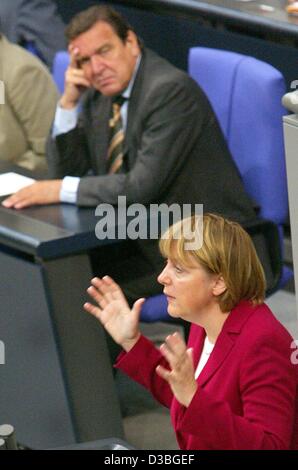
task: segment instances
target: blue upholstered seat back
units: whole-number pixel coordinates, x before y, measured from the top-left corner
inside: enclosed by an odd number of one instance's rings
[[[200,85],[208,97],[214,109],[228,143],[232,155],[242,176],[246,190],[260,206],[260,216],[273,221],[279,225],[285,221],[288,212],[287,183],[285,165],[282,125],[282,116],[287,113],[281,104],[281,99],[285,91],[285,85],[283,77],[280,72],[268,64],[251,57],[231,52],[200,47],[191,48],[189,55],[189,73]]]

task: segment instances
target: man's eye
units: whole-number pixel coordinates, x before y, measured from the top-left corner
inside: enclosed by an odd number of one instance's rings
[[[107,46],[107,47],[102,48],[100,52],[101,54],[102,55],[103,55],[109,52],[110,51],[110,47]]]
[[[90,61],[90,59],[88,58],[83,58],[78,60],[78,65],[81,67],[84,65],[88,64]]]

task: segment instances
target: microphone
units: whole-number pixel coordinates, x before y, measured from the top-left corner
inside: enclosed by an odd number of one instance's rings
[[[6,449],[9,450],[18,450],[17,442],[16,441],[15,436],[14,427],[8,424],[5,424],[0,426],[0,440],[3,440],[5,444]],[[2,449],[3,447],[3,442],[2,444]]]
[[[282,98],[282,103],[285,108],[292,112],[296,114],[298,114],[298,90],[296,90],[285,94]]]
[[[7,450],[5,440],[1,438],[0,439],[0,450]]]

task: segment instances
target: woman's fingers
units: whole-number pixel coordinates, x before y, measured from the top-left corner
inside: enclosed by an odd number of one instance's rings
[[[169,335],[166,339],[164,344],[161,345],[160,350],[162,354],[168,363],[170,367],[171,371],[171,377],[167,373],[166,380],[175,380],[180,377],[187,373],[193,373],[193,349],[187,347],[182,337],[177,333],[172,334],[174,335]]]
[[[166,342],[169,348],[178,355],[181,354],[181,355],[185,354],[186,348],[186,344],[184,340],[181,335],[177,332],[173,333],[175,334],[170,335],[166,338]]]
[[[120,286],[109,276],[105,275],[102,279],[98,278],[95,278],[91,281],[93,285],[97,287],[102,293],[104,295],[111,301],[111,299],[120,301],[125,302],[125,303],[128,309],[129,307],[127,301]]]
[[[108,301],[95,287],[91,286],[87,289],[87,291],[88,293],[93,300],[98,304],[101,309],[103,309],[108,305]]]
[[[83,306],[86,311],[94,316],[101,321],[101,309],[88,302],[86,302]]]
[[[107,276],[105,276],[102,278],[96,277],[91,280],[92,285],[95,287],[104,295],[112,292],[118,288],[119,290],[119,287],[112,279]]]
[[[155,368],[156,372],[160,377],[168,382],[169,382],[171,374],[171,372],[163,367],[159,365]]]
[[[160,350],[172,369],[179,369],[186,359],[187,358],[186,353],[187,349],[184,341],[178,333],[174,333],[173,335],[169,335],[165,340],[165,342],[160,346]]]
[[[123,300],[126,302],[127,302],[122,290],[120,287],[110,276],[106,275],[107,276],[104,276],[102,280],[106,289],[107,289],[107,292],[111,293],[114,299],[117,300]]]
[[[141,310],[143,305],[145,301],[145,298],[141,298],[134,302],[131,312],[135,317],[138,321],[139,319]]]

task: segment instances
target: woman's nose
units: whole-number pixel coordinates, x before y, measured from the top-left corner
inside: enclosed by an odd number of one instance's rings
[[[167,272],[167,267],[165,267],[161,273],[159,275],[157,279],[160,284],[164,285],[169,284],[170,280],[169,276]]]

